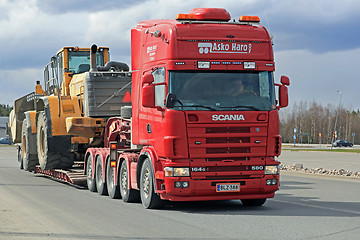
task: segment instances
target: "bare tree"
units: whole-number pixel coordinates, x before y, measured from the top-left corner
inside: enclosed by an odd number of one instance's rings
[[[354,133],[355,135],[354,140],[354,144],[360,144],[360,114],[359,110],[355,111],[351,111],[340,106],[340,108],[333,105],[322,106],[314,101],[309,103],[300,100],[299,104],[295,102],[289,110],[280,112],[280,133],[283,139],[283,142],[293,142],[294,128],[296,128],[298,136],[297,141],[303,141],[302,136],[307,135],[309,143],[320,143],[320,133],[321,135],[321,143],[331,143],[334,127],[336,115],[338,114],[338,120],[336,129],[337,135],[337,139],[345,139],[351,141]]]

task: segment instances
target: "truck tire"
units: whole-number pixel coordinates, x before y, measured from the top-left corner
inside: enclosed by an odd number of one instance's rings
[[[156,209],[160,208],[164,205],[164,201],[160,199],[160,196],[155,193],[154,188],[154,177],[151,165],[151,162],[148,157],[144,162],[141,169],[140,182],[140,191],[141,201],[144,207],[148,209]]]
[[[139,202],[140,198],[139,191],[138,191],[134,189],[129,189],[129,174],[127,164],[125,160],[123,160],[121,165],[119,177],[119,179],[120,193],[123,201],[126,202]]]
[[[96,159],[95,177],[96,181],[97,191],[99,195],[106,195],[107,193],[106,183],[103,179],[103,172],[101,156],[97,156]]]
[[[242,199],[241,201],[244,206],[261,206],[266,202],[266,198],[264,199]]]
[[[111,167],[110,165],[110,161],[108,160],[106,168],[106,181],[108,193],[109,197],[113,199],[117,199],[121,198],[120,192],[120,188],[118,183],[115,183],[115,177],[116,167]]]
[[[22,127],[21,146],[21,150],[22,166],[25,171],[34,171],[35,167],[38,163],[38,161],[37,154],[31,154],[36,151],[35,147],[37,146],[33,143],[31,142],[35,140],[34,134],[33,136],[31,132],[31,127],[25,117],[24,121],[23,119]],[[20,167],[21,169],[21,164]]]
[[[90,153],[87,157],[86,161],[86,169],[87,181],[87,185],[88,189],[92,192],[96,192],[97,191],[95,178],[92,177],[94,170],[95,169],[93,165],[93,157]]]
[[[67,169],[72,167],[74,160],[74,154],[70,152],[53,152],[49,150],[49,146],[48,139],[51,126],[48,126],[47,122],[47,118],[44,112],[40,112],[38,116],[37,129],[37,148],[39,163],[42,170],[54,169],[56,168]]]

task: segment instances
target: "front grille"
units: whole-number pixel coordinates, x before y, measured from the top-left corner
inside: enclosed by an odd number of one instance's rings
[[[206,127],[205,130],[206,133],[250,133],[250,127]]]
[[[227,161],[225,160],[240,161],[246,161],[250,159],[249,157],[231,157],[231,159],[227,159],[222,157],[223,158],[207,158],[204,160],[209,161],[225,161],[223,160]]]
[[[192,179],[199,180],[213,180],[215,182],[223,182],[240,181],[240,179],[257,179],[263,177],[265,171],[257,171],[252,170],[251,166],[263,166],[266,153],[267,129],[267,122],[252,121],[250,120],[248,122],[198,123],[191,123],[187,125],[189,149],[189,153],[191,161],[191,167],[199,167],[205,171],[192,171],[191,174]],[[256,119],[256,117],[248,117],[247,119]]]
[[[267,130],[266,123],[250,123],[244,124],[238,123],[240,124],[229,124],[226,126],[219,126],[219,124],[188,124],[189,150],[190,158],[198,158],[205,159],[208,161],[221,161],[225,160],[240,161],[246,161],[254,157],[264,157],[266,150],[266,138]]]
[[[226,154],[229,153],[248,153],[250,152],[250,148],[248,147],[230,147],[228,148],[206,148],[206,152],[207,154],[222,153]]]
[[[250,143],[250,137],[221,137],[219,138],[206,138],[206,143],[210,144],[213,143]]]

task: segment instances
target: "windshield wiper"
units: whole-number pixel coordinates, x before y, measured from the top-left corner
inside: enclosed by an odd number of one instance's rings
[[[214,108],[209,106],[199,105],[194,104],[192,105],[184,105],[181,107],[199,107],[208,109],[214,111],[218,111]]]
[[[245,108],[254,110],[258,110],[256,111],[262,110],[260,109],[254,106],[239,105],[237,106],[228,106],[222,107],[222,106],[218,108],[234,109],[243,108]]]

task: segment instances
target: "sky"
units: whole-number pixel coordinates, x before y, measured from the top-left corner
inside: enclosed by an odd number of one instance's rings
[[[110,48],[112,60],[130,63],[130,30],[140,21],[150,19],[174,19],[178,13],[188,13],[192,8],[205,7],[225,8],[234,20],[243,15],[256,15],[260,17],[262,25],[266,27],[274,38],[275,74],[275,81],[279,83],[281,74],[290,77],[289,96],[290,104],[315,101],[323,105],[338,105],[341,97],[341,105],[351,110],[360,109],[360,77],[359,73],[360,59],[360,1],[356,0],[230,0],[131,0],[104,0],[100,1],[90,0],[0,0],[0,103],[13,105],[14,100],[33,91],[37,80],[43,81],[43,69],[57,51],[64,46],[90,47],[93,43]]]

